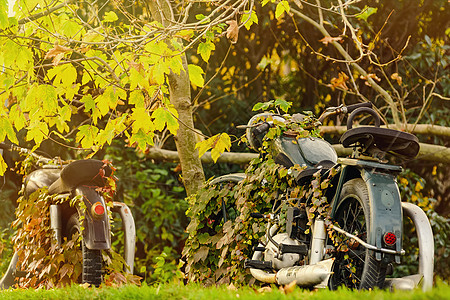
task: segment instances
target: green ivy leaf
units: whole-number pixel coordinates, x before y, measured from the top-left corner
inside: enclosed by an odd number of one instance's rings
[[[275,101],[271,100],[267,102],[260,102],[254,105],[252,109],[252,111],[256,111],[261,110],[265,111],[266,110],[275,103],[273,102]]]
[[[204,72],[202,68],[196,65],[190,64],[188,66],[189,77],[192,84],[192,85],[200,87],[203,87],[204,85],[204,79],[202,75]]]
[[[275,99],[274,106],[277,107],[278,107],[286,113],[287,113],[288,109],[292,106],[292,102],[289,102],[282,99],[277,99],[276,101]]]
[[[377,12],[378,8],[368,7],[370,6],[365,5],[364,9],[363,9],[362,13],[356,16],[359,19],[363,19],[361,20],[367,21],[368,17],[369,17]]]

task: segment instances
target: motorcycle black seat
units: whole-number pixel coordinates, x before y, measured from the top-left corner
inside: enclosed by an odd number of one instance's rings
[[[111,176],[112,172],[111,168],[106,164],[99,160],[90,159],[86,160],[81,160],[75,161],[66,166],[61,172],[59,178],[50,185],[49,190],[49,194],[66,193],[71,191],[78,186],[83,184],[101,187],[105,185],[106,181],[105,177]]]
[[[39,189],[44,187],[49,186],[59,178],[61,170],[59,169],[38,169],[29,174],[25,179],[25,183],[24,196],[28,198],[31,194]]]
[[[340,140],[344,147],[348,148],[359,144],[366,148],[375,147],[384,152],[392,152],[409,159],[417,156],[420,148],[418,138],[412,134],[392,129],[377,127],[356,127],[345,132],[342,136]]]

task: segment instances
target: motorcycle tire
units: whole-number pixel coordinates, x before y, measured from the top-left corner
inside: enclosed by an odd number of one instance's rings
[[[333,290],[343,285],[351,289],[372,289],[376,287],[383,288],[386,275],[387,265],[385,262],[376,260],[375,256],[375,252],[364,247],[356,241],[339,234],[342,239],[340,244],[349,250],[345,252],[341,251],[336,252],[331,276],[329,282],[329,288]],[[334,221],[338,223],[339,227],[347,232],[357,236],[364,241],[366,241],[370,229],[370,211],[369,196],[366,184],[360,177],[346,182],[343,186],[338,204],[334,217]]]
[[[87,248],[83,239],[81,242],[82,258],[83,256],[81,283],[87,283],[93,285],[97,287],[101,284],[102,280],[102,257],[101,250],[95,250]],[[79,221],[79,217],[78,213],[74,213],[69,219],[67,226],[67,236],[70,238],[77,232],[81,234],[81,227]]]

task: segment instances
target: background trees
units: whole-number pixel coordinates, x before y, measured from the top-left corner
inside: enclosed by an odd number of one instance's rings
[[[276,0],[198,1],[62,1],[24,0],[16,1],[13,15],[8,18],[5,0],[0,2],[0,142],[5,139],[67,158],[96,156],[113,158],[121,177],[119,196],[130,203],[142,217],[141,243],[144,267],[167,248],[168,259],[175,259],[183,239],[184,206],[173,199],[183,199],[180,178],[191,194],[203,180],[203,172],[208,177],[240,169],[239,165],[229,164],[210,165],[203,171],[194,150],[195,141],[206,139],[204,150],[220,143],[224,149],[229,146],[226,133],[235,141],[241,134],[234,125],[248,123],[254,103],[280,98],[293,102],[293,111],[311,110],[317,115],[324,107],[367,101],[373,102],[388,124],[402,130],[417,132],[422,143],[429,144],[417,159],[401,163],[427,180],[422,189],[415,190],[416,179],[410,181],[413,187],[404,193],[410,200],[428,202],[434,197],[433,207],[442,215],[449,216],[448,152],[449,113],[449,5],[447,1],[380,1],[308,0],[280,1]],[[163,148],[180,152],[182,175],[176,165],[155,165],[151,155],[154,149]],[[337,143],[342,119],[325,124],[323,131],[328,139]],[[169,218],[181,223],[165,224],[153,214],[159,208],[161,217],[169,210],[178,211]],[[232,151],[246,151],[242,144],[232,143]],[[143,248],[156,239],[158,246],[151,251]],[[6,185],[12,190],[13,182],[10,172]],[[0,159],[0,174],[7,168]],[[147,224],[160,229],[144,228]]]

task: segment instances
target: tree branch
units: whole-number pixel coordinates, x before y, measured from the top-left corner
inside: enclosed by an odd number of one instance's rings
[[[426,124],[420,124],[416,125],[412,124],[404,124],[402,128],[396,128],[399,129],[403,129],[408,132],[415,134],[434,135],[439,136],[450,137],[450,128],[442,126]],[[347,130],[347,126],[321,126],[320,129],[321,134],[332,134],[330,133],[338,134],[342,134]],[[392,124],[387,126],[385,125],[379,127],[387,128],[387,127],[391,128],[395,128],[395,124]]]
[[[450,163],[450,148],[443,146],[420,143],[420,149],[418,157],[413,160],[431,161],[445,163]],[[225,152],[218,158],[217,163],[226,163],[242,165],[249,163],[254,158],[258,157],[258,154],[254,153],[247,153]],[[149,148],[147,155],[148,158],[160,161],[168,161],[177,162],[179,161],[178,152],[176,151],[162,149],[153,147],[154,148]],[[352,148],[345,148],[340,144],[335,145],[332,145],[339,156],[349,156],[352,152]],[[210,152],[206,152],[201,158],[201,163],[213,163]]]
[[[24,18],[19,20],[17,24],[22,25],[48,15],[64,7],[73,2],[75,2],[75,0],[67,0],[67,1],[54,7],[36,14]]]
[[[379,93],[384,99],[391,109],[394,122],[398,127],[401,123],[397,106],[391,95],[373,80],[368,74],[357,62],[361,57],[357,60],[354,60],[350,55],[343,47],[343,46],[336,41],[332,41],[331,43],[336,49],[345,59],[344,63],[348,63],[362,75],[367,78],[367,81],[373,89]],[[293,13],[318,29],[322,33],[324,37],[331,36],[324,26],[323,26],[301,12],[297,10],[292,8],[291,11]]]

